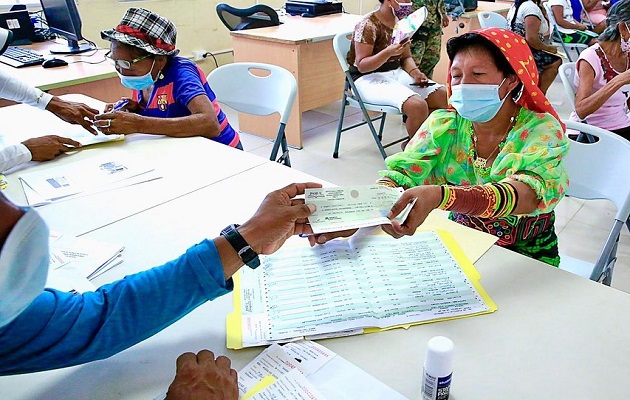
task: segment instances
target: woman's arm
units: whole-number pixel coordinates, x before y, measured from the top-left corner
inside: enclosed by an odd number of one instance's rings
[[[141,133],[163,135],[174,137],[183,137],[202,136],[208,138],[213,138],[219,136],[221,130],[213,105],[207,96],[205,94],[194,97],[187,106],[192,115],[182,117],[168,118],[149,117],[129,112],[117,112],[100,114],[95,117],[95,120],[109,120],[109,131],[106,125],[96,125],[103,128],[103,133],[108,134],[124,134]]]
[[[595,72],[591,65],[587,62],[583,60],[579,60],[577,65],[578,69],[579,82],[575,100],[575,107],[576,113],[580,119],[584,119],[602,107],[605,102],[625,85],[630,83],[630,70],[618,75],[597,91],[593,92],[593,85],[595,77]]]
[[[370,44],[357,42],[354,42],[355,50],[355,65],[361,73],[368,73],[374,71],[379,68],[392,57],[400,55],[409,47],[410,42],[406,41],[398,44],[392,44],[376,54],[373,54],[374,46]]]
[[[556,53],[557,49],[553,46],[545,44],[540,40],[539,31],[541,23],[540,18],[534,15],[529,15],[524,18],[525,26],[525,38],[529,46],[537,50],[541,50],[549,52]]]
[[[568,29],[585,30],[586,26],[580,23],[573,23],[568,21],[564,19],[563,13],[564,9],[561,5],[552,5],[551,8],[554,17],[557,23],[560,27]]]

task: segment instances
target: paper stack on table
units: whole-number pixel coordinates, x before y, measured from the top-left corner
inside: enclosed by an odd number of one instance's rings
[[[261,257],[261,266],[255,270],[242,269],[234,277],[234,312],[227,317],[227,348],[238,348],[291,341],[304,337],[314,339],[364,333],[416,324],[489,313],[498,309],[479,282],[480,275],[448,233],[427,231],[398,239],[383,235],[369,235],[353,237],[349,240],[337,240],[312,248],[306,243],[290,243],[272,255]]]
[[[395,400],[407,399],[397,392],[359,368],[323,346],[311,341],[301,341],[280,346],[275,343],[266,349],[238,373],[239,396],[241,400],[301,399],[310,400],[342,400],[347,399],[378,400],[382,399]]]
[[[43,205],[56,201],[68,199],[80,195],[113,189],[159,178],[156,170],[141,159],[126,153],[113,151],[100,156],[37,171],[21,174],[20,178],[28,203],[33,206]]]
[[[89,281],[123,262],[122,253],[124,249],[122,245],[78,237],[60,235],[53,232],[50,237],[50,250],[51,260],[48,279],[46,286],[60,290],[82,292],[94,290],[95,286]]]

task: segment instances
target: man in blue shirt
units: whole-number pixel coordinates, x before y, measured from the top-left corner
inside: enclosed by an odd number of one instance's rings
[[[314,207],[294,198],[308,188],[322,186],[315,183],[293,184],[269,194],[252,218],[239,227],[212,240],[205,240],[188,249],[182,256],[161,266],[144,271],[103,286],[92,292],[74,294],[47,288],[42,291],[48,267],[48,229],[35,210],[16,207],[0,193],[0,309],[0,375],[26,373],[66,367],[109,357],[151,336],[175,322],[198,306],[232,290],[233,286],[231,276],[245,263],[254,267],[259,254],[270,254],[276,251],[291,234],[310,233],[306,218],[314,211]],[[237,254],[237,249],[248,249]],[[166,293],[156,297],[155,292]],[[241,239],[235,241],[234,235]]]

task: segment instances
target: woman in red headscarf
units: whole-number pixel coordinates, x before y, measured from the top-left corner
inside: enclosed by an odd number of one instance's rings
[[[407,204],[417,200],[403,224],[382,225],[385,231],[395,237],[413,234],[432,209],[438,208],[451,211],[450,217],[457,222],[497,236],[499,245],[556,266],[559,262],[553,210],[565,192],[568,180],[562,161],[568,149],[564,126],[538,86],[538,72],[530,50],[523,38],[507,30],[492,28],[462,35],[449,40],[446,50],[451,61],[449,81],[450,103],[454,109],[434,111],[419,129],[404,151],[386,159],[387,171],[381,171],[382,178],[379,183],[391,186],[401,186],[407,189],[389,213],[396,216]],[[324,243],[331,238],[352,233],[347,231],[314,236],[311,243]]]

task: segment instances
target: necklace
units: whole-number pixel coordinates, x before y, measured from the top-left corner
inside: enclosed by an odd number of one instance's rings
[[[507,129],[502,138],[502,139],[487,157],[480,157],[477,151],[477,147],[478,137],[471,121],[470,130],[473,145],[470,149],[470,153],[469,155],[472,160],[472,164],[474,168],[480,175],[485,177],[490,174],[490,166],[488,166],[488,160],[494,156],[500,149],[504,147],[508,134],[514,126],[518,112],[510,118],[510,122]]]

